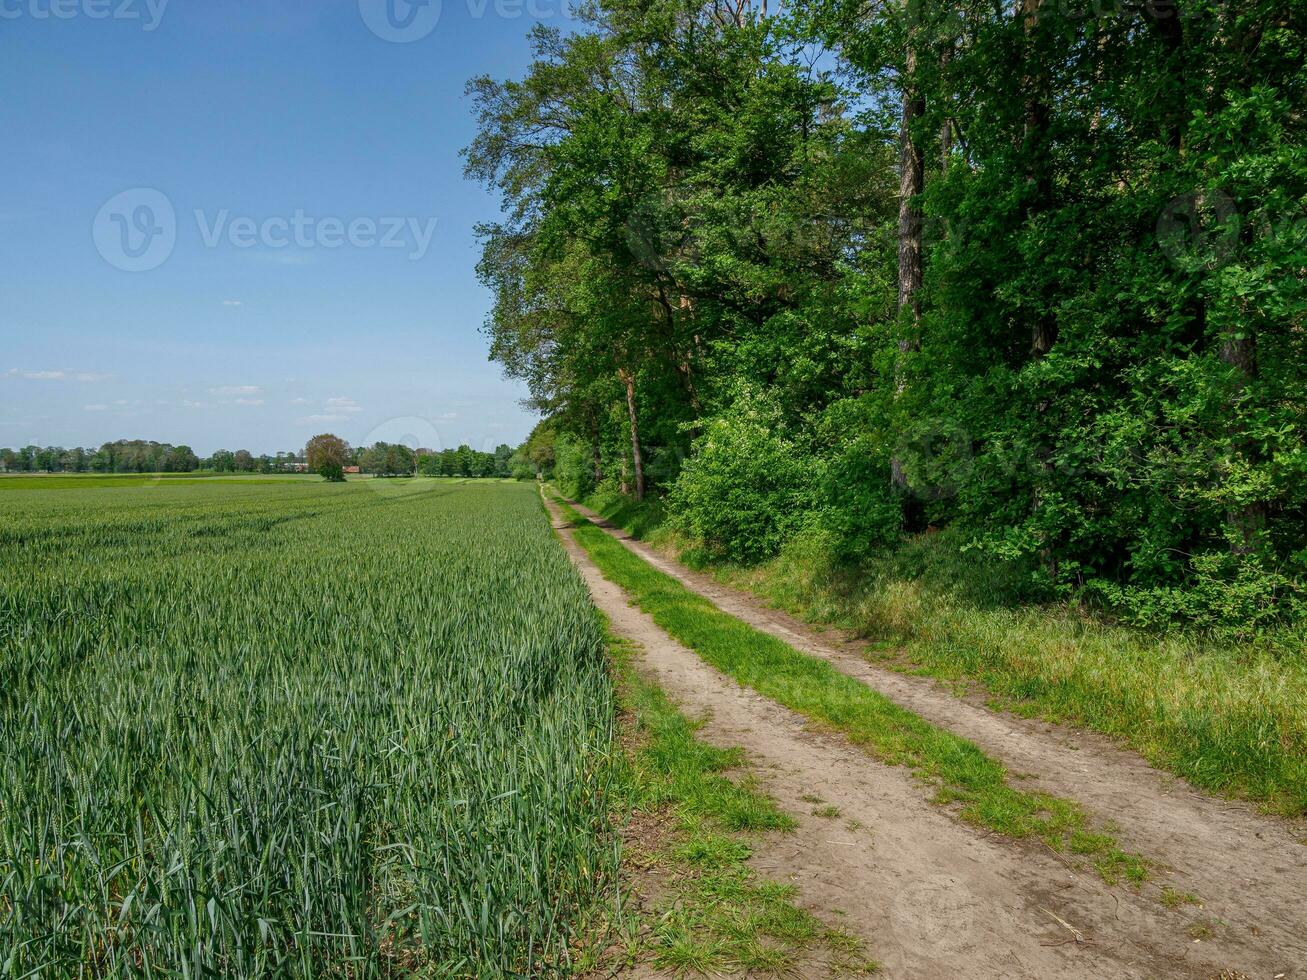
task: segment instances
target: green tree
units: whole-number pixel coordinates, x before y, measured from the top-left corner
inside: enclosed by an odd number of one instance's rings
[[[668,493],[672,517],[734,559],[771,555],[798,527],[819,525],[848,561],[929,525],[954,525],[974,546],[1027,567],[1037,592],[1101,597],[1134,621],[1254,624],[1307,611],[1307,300],[1304,296],[1307,93],[1301,11],[1265,0],[1236,9],[1202,0],[1089,15],[1041,0],[1012,5],[803,0],[784,18],[747,3],[726,8],[677,0],[598,0],[574,34],[535,29],[533,62],[519,80],[471,82],[479,122],[466,170],[502,195],[505,219],[483,228],[479,274],[491,291],[490,350],[544,418],[509,466],[554,475],[569,488]],[[729,520],[743,506],[756,536]]]
[[[349,446],[345,441],[333,434],[326,433],[313,436],[305,445],[305,459],[309,470],[318,473],[330,482],[342,482],[344,478],[343,467],[349,464],[351,458]]]
[[[513,448],[506,444],[501,444],[495,448],[494,457],[493,472],[495,476],[508,479],[512,474],[511,460],[513,456]]]

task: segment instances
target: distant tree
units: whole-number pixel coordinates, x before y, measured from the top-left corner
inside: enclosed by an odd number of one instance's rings
[[[547,478],[551,476],[555,461],[556,428],[550,419],[538,424],[529,436],[523,447],[524,453],[535,469],[535,475]]]
[[[537,475],[537,468],[525,451],[524,447],[521,447],[510,456],[509,465],[509,475],[518,480],[525,480],[534,479]]]
[[[182,445],[174,447],[170,447],[165,459],[165,470],[169,472],[193,472],[199,468],[200,461],[190,446]]]
[[[474,453],[470,446],[462,444],[455,451],[455,457],[457,469],[460,476],[469,477],[473,475],[474,457]]]
[[[513,448],[506,444],[502,444],[495,448],[493,471],[495,476],[505,478],[511,476],[511,467],[510,462],[513,455]]]
[[[85,468],[85,451],[80,448],[76,447],[64,453],[59,463],[60,469],[66,472],[82,472]]]
[[[321,474],[329,481],[338,482],[344,480],[343,468],[351,459],[350,448],[346,442],[333,434],[318,434],[308,441],[305,448],[305,456],[309,471]]]
[[[393,444],[387,449],[386,460],[386,470],[395,475],[402,475],[411,476],[416,470],[416,456],[413,450],[403,444]]]
[[[219,472],[233,472],[235,469],[235,454],[227,450],[217,450],[212,455],[207,462],[207,468]]]
[[[59,469],[59,462],[63,454],[63,448],[47,447],[37,449],[34,461],[36,470],[47,472],[53,472]]]
[[[385,477],[413,475],[416,467],[416,457],[412,449],[404,445],[379,442],[362,453],[361,468],[366,472]]]
[[[250,452],[242,449],[235,452],[233,456],[233,465],[235,470],[239,472],[251,472],[255,469],[254,458]]]

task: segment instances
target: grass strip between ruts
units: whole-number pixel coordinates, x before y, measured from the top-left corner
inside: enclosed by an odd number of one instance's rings
[[[905,766],[936,790],[935,802],[956,805],[962,820],[1014,839],[1038,838],[1055,851],[1088,859],[1105,881],[1144,881],[1149,867],[1142,857],[1123,851],[1110,832],[1092,827],[1088,814],[1078,803],[1043,793],[1021,791],[1010,784],[1004,767],[966,739],[936,727],[857,680],[726,613],[637,556],[554,495],[554,501],[571,521],[575,538],[607,579],[621,587],[662,629],[718,669],[761,694],[840,733],[883,763]]]

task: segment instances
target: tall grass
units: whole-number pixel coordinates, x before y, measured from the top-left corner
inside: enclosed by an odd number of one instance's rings
[[[810,617],[849,626],[892,647],[907,663],[936,676],[977,679],[1003,704],[1018,711],[1084,724],[1125,741],[1155,763],[1209,790],[1256,800],[1269,809],[1292,817],[1307,812],[1307,654],[1303,645],[1293,649],[1290,630],[1268,635],[1263,643],[1239,642],[1183,631],[1160,634],[1114,625],[1075,605],[1013,603],[1008,573],[960,552],[955,541],[940,535],[916,539],[895,554],[882,556],[855,574],[828,561],[819,547],[794,547],[773,564],[750,571],[732,570],[726,576]]]
[[[1253,643],[1180,630],[1157,633],[1116,625],[1079,604],[1029,602],[1028,571],[964,551],[956,536],[947,531],[914,537],[896,549],[871,556],[858,568],[837,563],[821,532],[808,532],[791,541],[777,559],[752,567],[701,565],[722,581],[753,592],[809,621],[843,626],[877,642],[888,665],[944,678],[978,680],[999,703],[1018,712],[1086,725],[1121,740],[1153,762],[1211,791],[1252,800],[1273,812],[1295,817],[1307,812],[1307,634],[1298,626],[1267,632]],[[639,518],[610,500],[596,500],[606,517],[693,561],[696,543],[680,539],[646,514]]]
[[[580,913],[609,879],[617,857],[608,822],[613,705],[600,627],[583,584],[558,548],[530,487],[415,483],[382,494],[365,485],[198,486],[5,494],[0,580],[0,975],[385,976],[424,972],[442,976],[538,975],[565,967]]]

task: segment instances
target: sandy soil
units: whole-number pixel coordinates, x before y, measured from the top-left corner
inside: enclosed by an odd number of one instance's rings
[[[604,579],[563,530],[563,540],[615,630],[643,645],[645,670],[692,716],[710,718],[702,736],[716,744],[742,746],[767,777],[768,789],[802,823],[795,834],[777,837],[753,859],[761,873],[799,884],[802,901],[830,922],[832,913],[864,941],[890,977],[1266,977],[1307,977],[1307,851],[1288,824],[1203,795],[1096,736],[1001,714],[954,697],[927,679],[907,677],[869,665],[845,637],[819,633],[701,575],[696,575],[611,526],[605,527],[630,549],[729,612],[844,670],[933,722],[970,738],[1041,789],[1080,801],[1118,826],[1123,845],[1170,867],[1158,877],[1178,890],[1199,893],[1205,906],[1168,909],[1157,901],[1157,888],[1107,887],[1090,872],[1075,872],[1043,845],[1015,843],[969,828],[927,801],[929,792],[902,770],[881,765],[837,736],[809,731],[801,717],[725,678],[661,630]],[[836,819],[811,815],[817,805],[804,797],[817,797],[840,812]]]

